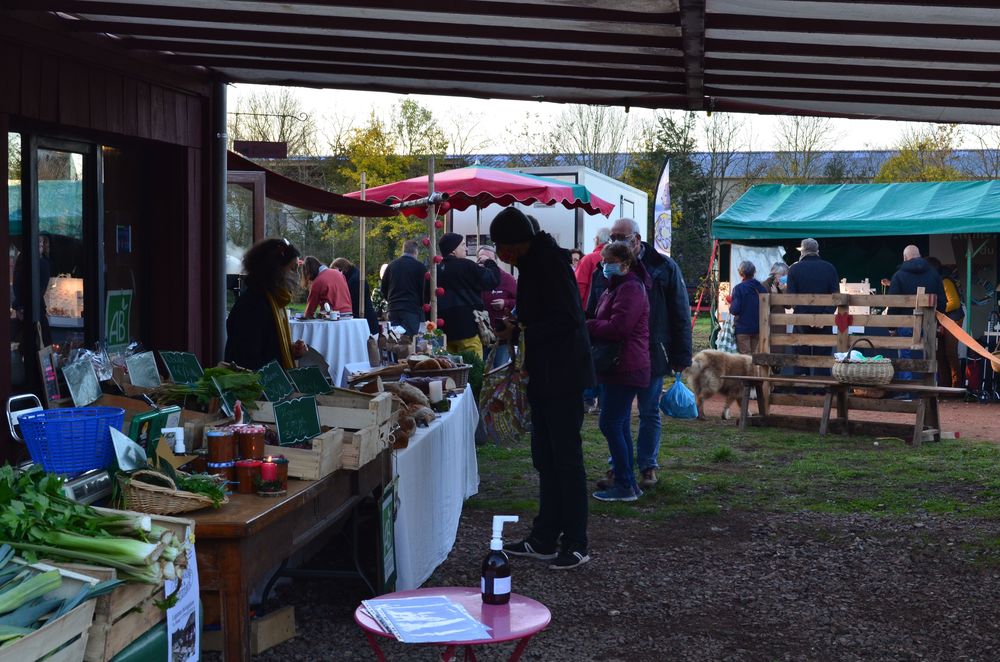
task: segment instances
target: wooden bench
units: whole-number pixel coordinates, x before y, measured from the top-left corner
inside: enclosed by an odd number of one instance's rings
[[[772,404],[822,408],[818,423],[820,435],[825,435],[832,426],[844,434],[855,433],[901,437],[914,444],[939,439],[941,430],[938,402],[940,395],[962,395],[965,390],[937,386],[935,297],[921,292],[915,295],[855,295],[851,294],[809,295],[760,294],[759,351],[753,355],[753,363],[758,369],[757,375],[726,378],[741,381],[743,388],[739,429],[745,429],[749,419],[750,389],[756,387],[759,416],[752,419],[753,424],[815,429],[816,417],[771,414]],[[798,371],[833,368],[833,352],[847,352],[853,343],[862,338],[869,340],[875,349],[863,343],[858,348],[868,357],[888,351],[909,350],[922,353],[921,358],[891,358],[895,373],[892,383],[878,386],[843,383],[830,376],[772,374],[774,370],[790,369]],[[897,423],[848,420],[851,409],[860,410],[913,413],[914,426]],[[806,305],[834,308],[834,312],[827,314],[803,314],[771,313],[772,305],[782,309]],[[912,394],[910,401],[864,397],[858,389]],[[870,314],[869,307],[911,308],[913,314],[901,315]],[[912,329],[912,337],[894,334],[897,328]],[[849,327],[864,327],[865,334],[849,335]],[[808,333],[785,331],[788,326],[798,329],[811,327]],[[820,333],[817,327],[833,327],[836,333]],[[892,330],[894,335],[878,334],[877,329]],[[911,372],[912,379],[901,379],[901,372]],[[776,386],[793,392],[774,392]],[[830,420],[835,406],[837,419]]]

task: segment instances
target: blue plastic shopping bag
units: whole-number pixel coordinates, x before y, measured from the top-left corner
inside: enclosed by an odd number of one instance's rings
[[[695,395],[683,382],[680,373],[676,373],[675,381],[661,397],[659,403],[660,410],[667,416],[684,419],[696,418],[698,414]]]

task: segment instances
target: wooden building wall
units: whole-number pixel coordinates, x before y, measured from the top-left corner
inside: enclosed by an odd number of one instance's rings
[[[213,244],[216,232],[212,221],[211,142],[209,121],[213,103],[211,82],[198,70],[182,71],[161,67],[156,62],[123,57],[121,50],[109,50],[96,38],[49,31],[46,27],[10,18],[12,13],[0,9],[0,131],[17,130],[135,149],[154,154],[142,176],[156,183],[153,199],[148,201],[148,214],[156,220],[151,239],[162,262],[148,265],[151,298],[163,304],[152,307],[148,336],[142,339],[149,347],[193,350],[207,365],[221,358],[213,355],[213,308],[224,303],[213,301]],[[7,397],[10,353],[0,351],[0,405]],[[0,178],[0,217],[7,218],[7,178]],[[5,274],[0,300],[10,306],[9,284]],[[9,328],[0,324],[0,347],[9,343]],[[7,223],[0,223],[0,242],[7,245]]]

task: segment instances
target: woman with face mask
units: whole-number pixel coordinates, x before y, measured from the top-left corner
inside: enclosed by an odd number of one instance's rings
[[[230,313],[226,323],[228,337],[225,349],[225,360],[255,371],[275,359],[285,368],[295,367],[295,360],[304,355],[307,349],[302,340],[292,343],[285,306],[291,301],[292,289],[297,279],[299,251],[285,239],[268,238],[259,242],[246,251],[243,260],[246,288],[239,296]]]
[[[619,349],[617,363],[609,371],[597,374],[598,380],[604,387],[604,397],[599,417],[599,426],[607,440],[612,461],[614,481],[612,487],[593,493],[594,498],[604,501],[635,501],[642,493],[635,479],[633,439],[631,429],[632,404],[641,388],[648,387],[650,380],[650,361],[648,343],[649,304],[646,290],[651,283],[626,242],[610,242],[601,251],[603,273],[609,282],[608,288],[599,298],[594,319],[587,320],[587,328],[593,344],[617,345]]]

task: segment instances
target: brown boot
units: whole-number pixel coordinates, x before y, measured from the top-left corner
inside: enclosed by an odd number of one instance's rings
[[[656,474],[656,470],[653,468],[649,468],[641,471],[641,479],[639,482],[639,486],[644,489],[649,489],[655,486],[658,481]]]
[[[609,469],[606,473],[605,477],[600,479],[596,483],[597,489],[603,490],[608,489],[614,486],[614,471]]]

